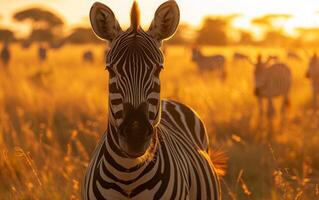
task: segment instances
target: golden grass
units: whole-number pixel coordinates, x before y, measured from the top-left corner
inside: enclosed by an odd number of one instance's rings
[[[41,64],[37,60],[35,47],[23,51],[18,45],[11,48],[14,53],[9,72],[0,71],[0,199],[79,199],[81,182],[92,151],[106,127],[107,115],[107,74],[104,70],[102,46],[67,46],[60,50],[49,51],[49,59]],[[168,47],[164,70],[161,75],[162,83],[162,97],[178,100],[194,108],[205,122],[214,149],[223,149],[229,157],[226,175],[222,182],[224,199],[300,199],[311,200],[319,197],[319,121],[319,117],[310,110],[310,84],[304,77],[307,62],[287,61],[293,71],[294,81],[291,97],[292,104],[286,125],[281,130],[277,126],[271,142],[266,140],[266,129],[257,126],[257,105],[252,90],[252,67],[244,62],[233,63],[230,59],[234,49],[254,56],[260,49],[246,47],[226,48],[204,48],[205,53],[222,53],[228,57],[228,79],[223,83],[213,73],[199,74],[191,60],[190,50],[183,47]],[[96,59],[93,64],[83,63],[81,56],[83,51],[88,48],[93,49]],[[285,55],[281,49],[262,49],[263,52]]]

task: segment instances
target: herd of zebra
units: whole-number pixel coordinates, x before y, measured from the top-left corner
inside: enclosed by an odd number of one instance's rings
[[[9,63],[11,58],[11,54],[10,45],[9,41],[4,41],[2,47],[0,55],[1,63],[4,69],[9,67]],[[48,51],[51,49],[45,46],[47,45],[40,44],[38,45],[37,54],[38,59],[40,62],[44,62],[47,60],[48,56]],[[82,59],[84,62],[93,63],[94,61],[94,55],[92,50],[85,50],[82,54]],[[55,50],[62,47],[62,46],[51,48]],[[25,48],[29,48],[29,46],[27,47],[22,47]]]
[[[161,85],[159,75],[164,66],[164,55],[161,49],[162,41],[172,36],[178,27],[180,16],[178,5],[175,1],[169,0],[161,5],[155,12],[154,18],[148,30],[144,31],[140,26],[140,13],[135,1],[131,11],[131,26],[126,30],[122,30],[112,10],[102,3],[94,3],[90,11],[90,20],[93,31],[101,39],[109,42],[110,48],[106,57],[106,64],[109,75],[109,108],[107,129],[97,146],[87,170],[83,184],[82,193],[82,200],[97,199],[208,199],[219,200],[221,196],[219,172],[218,166],[213,163],[214,155],[211,151],[208,137],[204,124],[196,113],[190,108],[181,103],[170,100],[162,100],[160,96]],[[282,113],[289,104],[289,94],[292,83],[292,75],[288,66],[272,55],[265,61],[260,54],[253,63],[248,56],[236,52],[233,57],[238,60],[245,60],[254,65],[255,93],[258,99],[260,115],[263,115],[262,99],[267,99],[268,103],[267,115],[271,121],[274,114],[273,97],[283,96]],[[218,71],[222,80],[226,79],[227,75],[225,67],[226,60],[223,55],[208,56],[203,54],[199,48],[195,47],[192,50],[192,59],[198,66],[198,71],[203,72],[209,70]],[[310,60],[308,70],[306,74],[312,83],[315,107],[319,90],[319,60],[315,53]],[[6,66],[10,59],[9,43],[4,43],[1,53],[1,61]],[[45,47],[39,47],[38,57],[46,59],[46,51]],[[93,59],[93,52],[84,52],[83,57],[89,60]],[[296,54],[288,56],[297,58]]]
[[[281,62],[278,56],[272,55],[268,56],[267,60],[263,60],[262,55],[258,54],[255,62],[251,61],[250,57],[241,53],[235,52],[233,55],[233,61],[244,61],[254,66],[254,93],[258,100],[258,104],[260,117],[262,117],[264,112],[262,100],[266,99],[268,103],[267,110],[267,116],[271,126],[272,120],[275,113],[273,102],[274,97],[282,96],[283,100],[282,107],[281,105],[282,122],[284,121],[286,108],[290,104],[289,99],[289,94],[292,83],[292,74],[290,69],[287,64]],[[192,59],[197,65],[199,71],[216,71],[220,76],[223,81],[226,77],[226,58],[222,55],[218,54],[214,55],[204,55],[198,47],[192,47]],[[308,68],[305,74],[306,78],[310,79],[311,83],[313,100],[312,106],[315,111],[318,105],[319,87],[319,59],[317,54],[313,52],[313,55],[309,56]],[[287,60],[301,60],[301,56],[288,50],[287,55]]]

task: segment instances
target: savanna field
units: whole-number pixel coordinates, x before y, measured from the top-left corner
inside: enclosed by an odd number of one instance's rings
[[[167,46],[166,51],[166,59],[163,72],[161,73],[162,89],[162,97],[179,101],[192,107],[201,117],[205,123],[211,142],[212,149],[225,152],[227,159],[227,168],[222,180],[223,199],[240,200],[248,199],[265,200],[312,200],[319,199],[319,114],[314,113],[311,108],[311,93],[310,82],[305,77],[308,60],[286,60],[284,49],[277,49],[250,47],[207,47],[203,48],[205,54],[221,53],[227,57],[227,79],[223,82],[213,72],[199,73],[195,65],[191,60],[191,52],[189,47],[179,46]],[[0,199],[80,199],[81,185],[84,173],[95,146],[106,128],[107,116],[107,73],[104,69],[104,46],[84,46],[67,45],[61,49],[48,51],[48,60],[42,63],[38,62],[36,45],[26,50],[17,45],[10,46],[13,53],[8,72],[1,70],[0,75]],[[257,53],[280,55],[281,60],[289,65],[293,75],[293,84],[291,92],[291,103],[286,121],[283,127],[279,126],[279,108],[281,101],[276,101],[275,131],[270,138],[267,132],[267,122],[259,125],[257,101],[253,94],[253,66],[244,61],[232,62],[233,51],[243,52],[254,59]],[[82,53],[87,49],[92,49],[96,60],[92,63],[82,61]],[[300,48],[299,53],[304,54]]]

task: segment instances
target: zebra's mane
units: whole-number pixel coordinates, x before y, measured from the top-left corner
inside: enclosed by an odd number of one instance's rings
[[[140,23],[140,13],[137,2],[135,1],[134,1],[131,11],[131,27],[135,32],[139,29]]]

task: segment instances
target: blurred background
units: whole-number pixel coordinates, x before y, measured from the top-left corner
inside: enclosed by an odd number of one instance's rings
[[[165,66],[161,75],[162,85],[162,97],[177,100],[195,109],[205,122],[210,137],[212,149],[224,152],[227,156],[227,167],[222,181],[223,199],[239,200],[244,199],[301,199],[310,200],[319,198],[319,117],[313,98],[314,80],[305,78],[308,68],[318,49],[319,41],[319,0],[261,0],[257,1],[249,0],[177,0],[181,11],[181,22],[176,34],[169,40],[164,42],[162,49],[165,56]],[[108,44],[96,38],[91,30],[88,16],[89,10],[94,1],[62,0],[0,0],[0,169],[0,199],[49,199],[79,199],[81,183],[84,173],[95,146],[106,128],[107,116],[107,107],[108,75],[105,69],[105,56],[108,50]],[[288,66],[292,74],[292,85],[290,93],[290,104],[284,124],[280,118],[281,99],[275,99],[276,114],[273,121],[273,127],[270,131],[267,117],[259,115],[257,100],[254,94],[254,74],[257,55],[261,55],[264,60],[271,58],[273,63],[283,63]],[[103,0],[112,9],[124,31],[129,25],[129,16],[132,0]],[[157,7],[165,0],[139,0],[143,29],[147,30]],[[198,52],[214,64],[217,56],[218,68],[202,62],[197,56]]]

